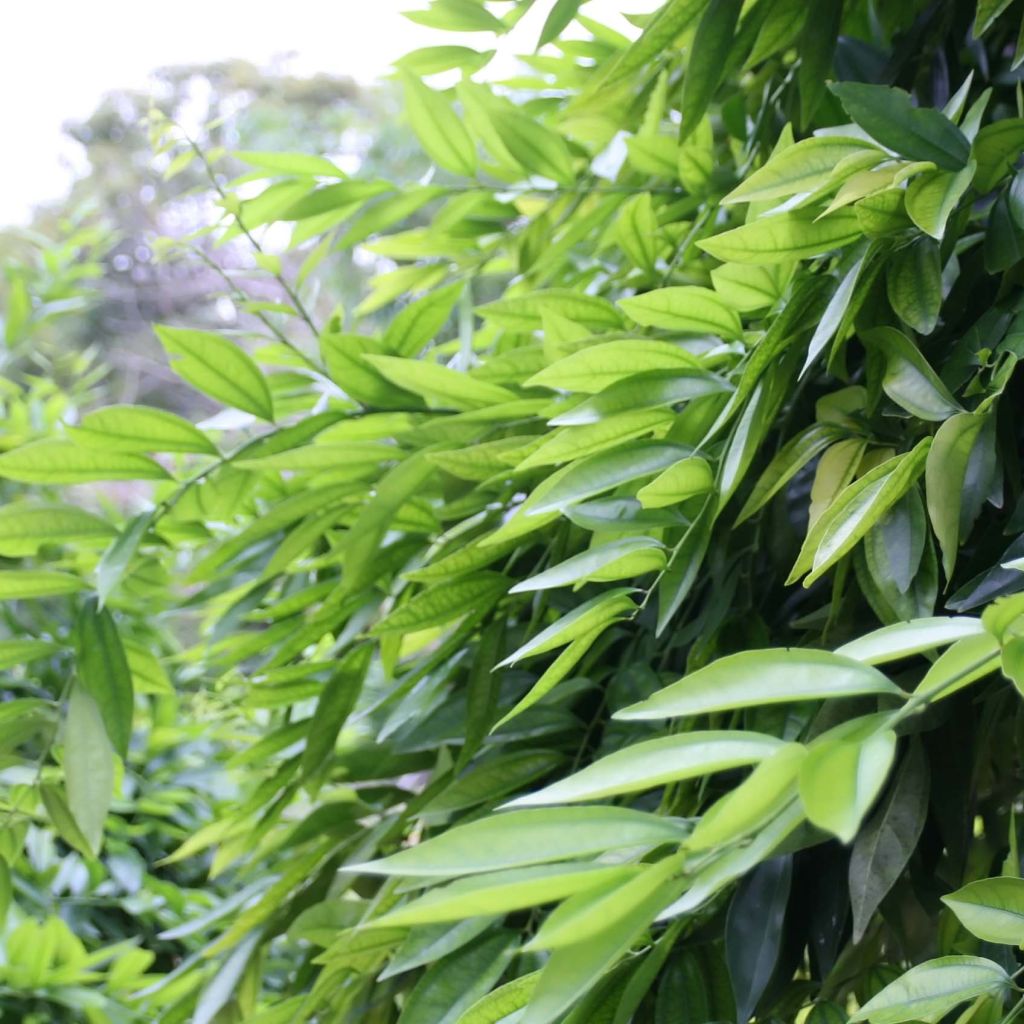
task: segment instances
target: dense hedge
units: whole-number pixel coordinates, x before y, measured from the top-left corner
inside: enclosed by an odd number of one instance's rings
[[[475,79],[491,55],[453,44],[416,51],[399,62],[408,120],[438,174],[411,187],[345,174],[320,155],[239,153],[252,172],[231,182],[169,122],[154,114],[153,142],[177,167],[205,167],[222,216],[207,231],[219,244],[246,239],[281,300],[244,303],[266,329],[254,340],[167,324],[156,331],[178,376],[229,410],[199,427],[155,408],[107,407],[76,417],[15,416],[1,456],[2,665],[27,665],[2,683],[8,835],[1,853],[14,879],[0,1005],[49,1007],[50,1019],[441,1024],[868,1020],[994,1022],[1019,1014],[1024,891],[1018,848],[1020,697],[1024,684],[1024,513],[1020,459],[1024,187],[1019,15],[1006,1],[669,0],[628,39],[588,18],[578,0],[556,0],[520,78],[493,86]],[[135,864],[145,898],[119,903],[129,923],[85,917],[76,938],[54,913],[42,925],[33,902],[42,836],[101,894]],[[437,0],[416,18],[441,29],[508,32],[532,3]],[[360,305],[322,317],[325,255],[348,246],[380,271]],[[59,495],[64,485],[151,479],[153,500],[125,522],[99,487]],[[8,312],[24,334],[47,310],[24,289]],[[102,949],[87,963],[85,948],[137,935],[143,948]],[[264,248],[291,224],[287,251]],[[25,377],[10,402],[31,402]]]

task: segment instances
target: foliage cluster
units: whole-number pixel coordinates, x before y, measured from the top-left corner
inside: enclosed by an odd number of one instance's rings
[[[412,52],[399,63],[408,121],[440,176],[402,187],[311,154],[237,151],[248,172],[227,184],[169,118],[151,118],[153,145],[174,164],[208,166],[220,217],[204,231],[220,245],[244,239],[280,293],[250,304],[262,331],[218,333],[172,323],[156,330],[175,374],[226,410],[203,425],[144,405],[93,408],[61,395],[49,415],[31,415],[38,380],[14,376],[0,468],[6,502],[0,513],[5,828],[0,873],[6,911],[0,1002],[47,1019],[445,1024],[705,1024],[712,1021],[1006,1021],[1020,1014],[1024,897],[1018,841],[1024,647],[1024,532],[1017,362],[1024,358],[1024,119],[1019,18],[1007,1],[669,0],[628,39],[587,17],[578,0],[556,0],[522,76],[493,86],[479,80],[490,54],[453,44]],[[531,0],[436,0],[416,18],[443,30],[507,33]],[[332,291],[329,257],[343,251],[378,270],[360,302],[319,317],[308,296]],[[44,283],[7,306],[7,336],[30,338],[52,313]],[[120,519],[109,481],[151,481],[152,501]],[[262,240],[285,225],[302,260],[293,276]],[[92,899],[112,913],[78,913]]]

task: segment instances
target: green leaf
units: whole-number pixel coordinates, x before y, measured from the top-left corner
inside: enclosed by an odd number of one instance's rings
[[[561,900],[582,892],[605,888],[636,875],[638,868],[632,865],[604,865],[595,863],[573,862],[565,864],[548,864],[475,875],[429,891],[425,894],[375,920],[373,925],[384,927],[428,924],[485,915],[497,915]]]
[[[805,374],[820,354],[841,330],[845,336],[844,325],[849,318],[850,306],[856,291],[856,286],[864,267],[866,257],[862,256],[851,265],[837,285],[809,343],[801,374]],[[844,336],[840,336],[837,341],[842,342]]]
[[[310,721],[309,730],[301,758],[302,775],[307,778],[316,774],[330,759],[334,751],[338,737],[349,716],[355,708],[362,690],[363,680],[372,652],[369,646],[356,650],[353,655],[346,659],[324,684],[318,698],[315,711]]]
[[[506,713],[500,718],[491,731],[496,731],[508,722],[538,702],[560,683],[572,671],[603,631],[604,625],[599,625],[596,629],[573,640],[554,660],[531,687],[529,691]]]
[[[526,515],[537,516],[575,504],[629,482],[653,475],[686,457],[691,453],[687,446],[655,442],[636,442],[625,446],[582,459],[572,464],[540,500],[532,504]]]
[[[84,588],[85,584],[81,578],[69,573],[52,570],[0,570],[0,600],[27,600],[58,596],[74,593]]]
[[[252,358],[239,347],[219,334],[158,325],[154,328],[158,338],[172,360],[172,368],[180,377],[203,393],[227,405],[250,413],[265,420],[272,421],[274,417],[274,407],[267,381]]]
[[[712,269],[710,275],[716,292],[737,312],[750,312],[772,306],[781,299],[785,284],[793,269],[784,265],[764,266],[726,263]]]
[[[1004,969],[991,960],[974,956],[945,956],[924,963],[912,968],[862,1006],[850,1019],[852,1024],[861,1021],[869,1021],[873,1024],[901,1024],[908,1021],[936,1022],[956,1006],[984,995],[990,995],[1001,999],[1010,991],[1011,983]]]
[[[697,245],[716,259],[744,264],[768,265],[811,258],[842,247],[862,236],[856,213],[847,209],[841,209],[822,219],[817,219],[815,214],[803,211],[779,213],[761,218],[711,237],[698,240]]]
[[[435,163],[454,174],[464,177],[473,177],[477,167],[476,146],[459,117],[445,96],[426,86],[412,73],[399,68],[399,77],[404,91],[405,109],[412,127],[424,150]]]
[[[470,47],[454,45],[442,45],[421,48],[409,52],[398,59],[395,64],[417,76],[425,76],[455,69],[459,69],[472,73],[485,66],[495,54],[494,50],[479,50]]]
[[[108,738],[99,705],[81,685],[74,684],[71,689],[64,728],[64,754],[63,763],[68,803],[75,822],[92,854],[97,856],[102,845],[106,818],[113,795],[114,783],[114,751]]]
[[[565,645],[636,612],[636,606],[630,596],[634,591],[630,588],[616,588],[605,592],[580,604],[519,647],[495,667],[500,668]]]
[[[664,545],[655,538],[639,536],[624,538],[593,547],[511,587],[509,593],[530,592],[566,586],[594,580],[606,582],[638,575],[663,568],[665,563]]]
[[[514,109],[502,105],[493,107],[490,113],[493,126],[509,154],[528,172],[542,176],[563,185],[572,185],[575,180],[575,173],[571,152],[562,137],[539,122]]]
[[[917,175],[910,182],[907,188],[905,202],[906,210],[912,221],[924,232],[939,241],[943,239],[948,218],[970,185],[975,175],[975,164],[972,160],[964,169],[957,172],[935,171]]]
[[[536,971],[521,976],[500,986],[480,999],[466,1010],[455,1024],[499,1024],[527,1005],[539,980],[540,972]]]
[[[463,372],[431,362],[390,356],[369,354],[364,357],[387,380],[401,388],[432,401],[442,408],[461,410],[471,410],[511,401],[517,397],[514,393],[498,385],[476,379]]]
[[[961,411],[961,407],[925,359],[918,348],[905,334],[891,327],[877,327],[862,333],[863,340],[883,355],[886,367],[881,386],[890,399],[912,414],[928,421],[942,421]]]
[[[868,821],[854,843],[848,873],[855,942],[859,943],[866,932],[873,915],[906,868],[922,834],[928,813],[929,782],[928,763],[921,744],[913,743],[886,798]]]
[[[251,166],[277,174],[291,176],[296,175],[300,176],[341,178],[345,176],[343,172],[329,160],[323,157],[304,153],[261,151],[235,151],[233,155],[238,159]]]
[[[1020,946],[1024,943],[1024,880],[1013,877],[994,877],[977,880],[950,894],[942,897],[942,901],[952,910],[963,925],[969,932],[987,942]]]
[[[409,994],[398,1020],[398,1024],[453,1024],[474,1003],[492,988],[507,967],[516,943],[516,933],[506,930],[498,930],[432,964]]]
[[[0,641],[0,670],[12,668],[16,666],[26,664],[39,659],[50,656],[60,649],[56,644],[43,640],[26,638]]]
[[[613,414],[594,423],[566,427],[548,435],[548,439],[532,450],[516,467],[519,472],[531,468],[559,464],[597,454],[642,436],[667,430],[674,423],[674,411],[665,407]]]
[[[737,1021],[749,1020],[772,977],[780,952],[792,877],[792,856],[781,856],[761,864],[741,882],[730,906],[725,927],[725,952],[737,1010]]]
[[[874,733],[861,740],[844,738],[831,739],[826,736],[812,746],[801,768],[799,780],[800,797],[809,820],[820,828],[835,835],[845,844],[852,840],[887,778],[896,751],[896,734],[887,730]]]
[[[377,874],[424,877],[472,874],[567,860],[632,847],[651,846],[680,841],[685,834],[685,827],[674,820],[624,808],[606,807],[582,807],[578,808],[536,809],[503,813],[452,828],[432,838],[383,859],[350,866],[348,870]]]
[[[483,318],[512,331],[530,331],[542,328],[544,314],[554,313],[586,327],[596,330],[607,329],[620,329],[623,325],[622,317],[612,303],[602,297],[564,288],[551,288],[544,290],[509,296],[477,307],[476,312]]]
[[[742,336],[742,326],[739,316],[714,290],[693,286],[682,286],[659,289],[621,300],[618,304],[630,318],[641,325],[659,327],[681,332],[708,333],[728,339],[736,339]]]
[[[932,162],[944,170],[957,171],[965,166],[970,156],[970,144],[961,131],[939,110],[914,106],[908,93],[900,89],[857,82],[840,82],[829,86],[853,120],[879,143],[912,160]]]
[[[537,933],[523,949],[528,952],[544,949],[557,949],[583,942],[602,932],[615,929],[622,918],[628,916],[631,908],[637,903],[648,902],[658,889],[664,892],[666,884],[679,870],[679,858],[667,858],[654,865],[644,865],[629,874],[624,880],[606,885],[599,891],[585,891],[571,897],[550,913]]]
[[[676,866],[672,857],[646,871],[628,892],[623,886],[614,891],[614,927],[605,928],[578,942],[556,949],[546,963],[531,1000],[518,1024],[550,1024],[578,999],[595,985],[605,971],[616,963],[645,932],[658,912],[678,889],[668,881]]]
[[[24,483],[55,485],[88,483],[93,481],[166,479],[169,475],[160,465],[146,456],[79,447],[63,441],[37,441],[0,454],[0,477]]]
[[[383,336],[383,344],[386,350],[404,357],[415,356],[432,340],[448,320],[464,289],[463,282],[456,282],[429,292],[426,296],[403,307],[391,321]]]
[[[764,166],[748,176],[722,200],[723,205],[741,202],[762,202],[816,190],[831,181],[837,164],[850,157],[873,153],[880,161],[883,153],[861,139],[838,136],[826,135],[801,140],[773,154]]]
[[[960,413],[949,418],[939,427],[928,455],[925,470],[925,486],[928,515],[943,555],[943,569],[947,579],[951,579],[960,545],[970,531],[974,518],[980,510],[980,503],[971,501],[966,491],[970,485],[969,476],[974,455],[987,420],[985,415],[974,413]]]
[[[979,0],[972,30],[972,34],[975,39],[980,39],[985,32],[992,26],[995,21],[1011,4],[1013,0]]]
[[[696,128],[703,116],[726,70],[740,12],[743,5],[742,0],[710,0],[699,22],[689,54],[680,105],[681,122],[680,141],[685,140]]]
[[[667,406],[730,391],[730,386],[722,377],[704,370],[680,369],[648,371],[620,381],[548,421],[553,426],[577,426],[596,423],[624,413]]]
[[[800,768],[807,755],[807,748],[798,743],[788,743],[781,746],[760,762],[743,782],[720,799],[705,812],[684,844],[687,849],[699,851],[724,847],[764,826],[791,802],[796,792],[796,782]]]
[[[905,323],[920,334],[930,334],[937,325],[942,299],[942,286],[939,247],[931,238],[920,238],[897,252],[888,267],[886,280],[888,297],[893,309]]]
[[[485,610],[495,603],[508,589],[510,580],[500,573],[478,572],[468,578],[439,585],[418,594],[410,600],[397,606],[370,631],[375,635],[390,633],[409,633],[445,624],[472,612]]]
[[[630,198],[621,208],[616,224],[616,242],[630,260],[649,275],[654,274],[659,253],[662,247],[657,219],[653,206],[650,194],[645,192]]]
[[[660,508],[681,503],[690,498],[710,491],[714,485],[714,475],[708,463],[700,457],[692,457],[683,460],[664,470],[653,480],[639,489],[636,496],[644,509]]]
[[[105,544],[116,532],[112,525],[95,514],[71,505],[43,505],[25,502],[13,502],[0,508],[0,555],[7,557],[19,557],[37,553],[40,547],[47,544],[63,544],[87,547]]]
[[[759,762],[773,753],[783,742],[766,735],[735,730],[686,733],[679,736],[667,736],[634,744],[599,759],[585,768],[544,788],[513,800],[505,806],[517,807],[584,802],[652,788],[671,782],[704,776],[719,771]]]
[[[596,393],[625,378],[645,371],[699,368],[699,362],[691,353],[669,342],[644,339],[628,339],[601,343],[583,348],[554,362],[528,379],[524,384],[529,387],[539,386],[576,392]]]
[[[108,610],[100,608],[94,600],[84,602],[75,623],[74,639],[76,658],[76,668],[80,685],[95,702],[101,713],[112,747],[122,758],[126,757],[131,737],[134,702],[132,679],[126,655],[114,619]]]
[[[218,450],[211,440],[193,425],[177,415],[163,410],[140,406],[114,405],[86,414],[80,426],[70,431],[77,444],[115,451],[144,452],[148,451],[169,452],[190,452],[217,455]]]
[[[931,438],[924,438],[911,452],[888,459],[842,490],[811,528],[788,580],[794,583],[805,571],[811,570],[804,582],[806,588],[845,556],[905,493],[923,470]]]
[[[616,712],[613,718],[638,720],[688,716],[752,706],[873,694],[899,695],[899,689],[877,670],[850,658],[824,651],[795,648],[740,652],[719,659],[655,693],[647,699]]]
[[[105,551],[96,568],[97,592],[100,606],[106,603],[107,598],[115,591],[153,521],[154,514],[152,510],[133,517]]]
[[[812,425],[790,440],[774,457],[757,481],[742,509],[737,516],[736,524],[743,522],[766,504],[806,465],[819,455],[843,434],[834,426],[825,422]]]
[[[964,617],[928,617],[887,626],[851,641],[836,649],[837,654],[871,665],[887,663],[950,644],[967,637],[981,635],[984,631],[981,621],[975,618]]]
[[[923,700],[932,702],[938,699],[944,699],[963,688],[997,670],[1000,664],[999,642],[986,631],[957,641],[933,663],[913,692],[913,705]]]

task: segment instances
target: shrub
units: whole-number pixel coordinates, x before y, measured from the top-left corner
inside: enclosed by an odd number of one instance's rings
[[[143,992],[139,1012],[170,1021],[344,1021],[440,1024],[804,1020],[936,1021],[964,1004],[963,1022],[1017,1015],[1024,904],[1018,847],[1018,694],[1024,687],[1024,540],[1016,416],[1024,223],[1018,24],[1006,2],[792,3],[787,0],[668,0],[630,41],[557,0],[523,76],[494,88],[473,79],[489,56],[460,46],[421,49],[400,61],[408,119],[440,177],[408,187],[343,174],[322,156],[244,153],[253,173],[226,186],[208,162],[223,214],[213,235],[250,238],[258,266],[280,285],[281,302],[255,304],[268,334],[253,341],[174,325],[157,328],[174,370],[189,384],[234,411],[201,426],[143,408],[100,408],[63,433],[0,454],[0,477],[30,486],[0,516],[17,538],[0,586],[13,605],[9,645],[37,639],[45,613],[57,616],[44,663],[66,667],[31,700],[10,691],[11,750],[40,769],[15,810],[34,816],[41,781],[52,828],[97,871],[117,773],[145,782],[153,741],[169,723],[138,659],[172,670],[183,714],[218,723],[236,796],[213,801],[169,862],[207,858],[225,901],[189,928],[191,957]],[[100,554],[68,509],[40,514],[34,490],[107,479],[153,479],[154,498]],[[324,312],[320,260],[348,246],[380,270],[357,308]],[[530,6],[437,0],[419,17],[440,28],[507,32]],[[154,139],[163,152],[189,151],[176,125],[155,118]],[[262,248],[268,225],[294,225],[283,257]],[[453,88],[422,77],[461,70]],[[574,18],[587,37],[561,36]]]

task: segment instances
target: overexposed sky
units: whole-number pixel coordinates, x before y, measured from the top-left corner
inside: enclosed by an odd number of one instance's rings
[[[295,54],[288,66],[297,74],[324,72],[350,75],[366,82],[387,74],[394,59],[419,46],[457,44],[494,48],[494,36],[441,32],[410,22],[401,11],[426,8],[428,0],[164,0],[32,0],[4,4],[3,40],[0,46],[0,130],[4,135],[4,159],[0,167],[0,225],[26,223],[34,204],[61,197],[70,180],[77,146],[62,136],[62,123],[90,115],[105,92],[121,88],[146,88],[151,71],[165,65],[242,58],[261,65],[282,54]],[[493,74],[510,72],[513,52],[529,52],[553,0],[538,0],[513,34],[500,42]],[[618,12],[651,11],[657,0],[588,0],[583,12],[628,34],[635,34]]]

